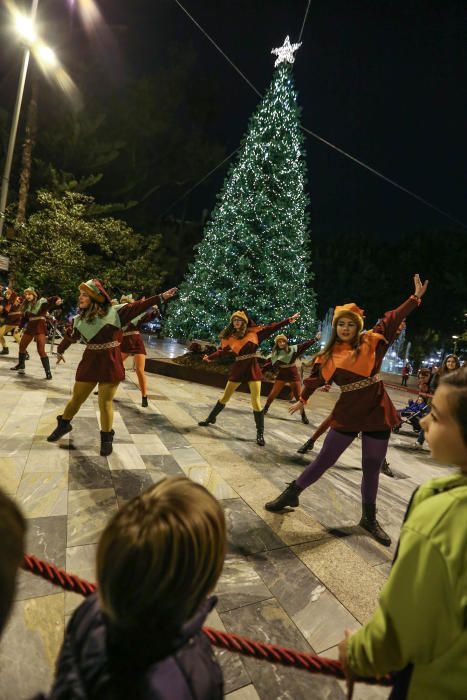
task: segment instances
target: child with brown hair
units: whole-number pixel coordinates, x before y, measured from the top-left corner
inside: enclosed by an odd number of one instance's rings
[[[58,661],[56,678],[49,700],[65,699],[134,700],[220,700],[223,696],[223,679],[209,642],[201,630],[205,618],[215,605],[216,599],[206,597],[213,591],[222,570],[226,547],[226,529],[223,511],[216,499],[202,486],[184,477],[164,479],[124,505],[108,524],[100,539],[97,555],[98,593],[87,599],[75,612],[67,628],[63,647]]]
[[[431,480],[419,488],[412,497],[404,521],[392,570],[380,596],[379,605],[370,621],[353,635],[346,631],[346,639],[340,643],[340,656],[351,685],[353,674],[364,676],[380,676],[394,672],[394,684],[390,699],[425,700],[464,700],[467,696],[467,393],[467,367],[443,376],[433,399],[431,411],[421,422],[433,457],[441,463],[458,467],[458,473]]]
[[[24,551],[24,542],[26,525],[23,517],[16,504],[0,490],[0,635],[6,623],[12,606],[15,592],[17,574],[23,559]]]

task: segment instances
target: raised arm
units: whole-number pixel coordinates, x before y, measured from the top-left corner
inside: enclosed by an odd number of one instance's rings
[[[417,273],[414,277],[414,293],[402,304],[398,308],[386,312],[381,320],[380,319],[373,329],[373,332],[383,335],[390,346],[395,339],[399,328],[404,319],[420,305],[422,296],[425,294],[428,284],[428,280],[422,284],[419,276]]]
[[[320,334],[318,334],[314,339],[306,341],[298,345],[296,356],[296,357],[300,357],[306,350],[315,344],[321,338]]]
[[[259,339],[260,343],[262,342],[272,334],[276,331],[285,326],[289,324],[294,323],[299,319],[300,315],[301,314],[297,313],[292,316],[279,322],[269,324],[261,327],[257,334]]]
[[[150,308],[155,305],[160,306],[162,302],[166,301],[174,296],[178,290],[175,287],[161,294],[152,296],[145,299],[128,304],[126,304],[117,310],[117,312],[120,318],[122,326],[127,325],[131,320]]]

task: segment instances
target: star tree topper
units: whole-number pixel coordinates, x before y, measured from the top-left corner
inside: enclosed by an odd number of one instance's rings
[[[273,49],[271,53],[277,56],[274,66],[275,68],[283,62],[287,62],[293,64],[295,60],[294,53],[301,46],[301,42],[296,44],[291,44],[289,36],[287,36],[282,46],[278,48]]]

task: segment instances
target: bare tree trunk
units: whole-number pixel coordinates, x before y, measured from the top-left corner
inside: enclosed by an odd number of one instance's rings
[[[19,228],[24,222],[26,217],[26,209],[30,184],[32,164],[32,155],[36,141],[37,129],[38,87],[38,79],[37,74],[34,70],[31,75],[31,93],[28,107],[25,131],[25,136],[22,148],[22,157],[19,184],[18,206],[15,224]]]

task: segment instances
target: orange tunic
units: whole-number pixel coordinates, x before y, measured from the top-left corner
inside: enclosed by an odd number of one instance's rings
[[[399,326],[405,317],[418,307],[418,301],[411,297],[398,308],[387,312],[371,331],[364,333],[361,342],[359,355],[355,359],[353,349],[346,343],[336,343],[331,358],[322,366],[318,359],[313,367],[311,376],[305,380],[301,397],[305,402],[316,389],[332,381],[340,387],[375,375],[380,371],[382,362],[388,348],[396,338]],[[374,432],[387,430],[400,424],[400,419],[381,381],[361,389],[342,393],[335,405],[331,415],[331,427],[342,432]]]
[[[234,361],[231,368],[228,376],[228,380],[234,382],[239,382],[260,381],[263,379],[260,367],[257,358],[254,356],[257,351],[260,344],[273,333],[280,328],[290,323],[289,318],[280,322],[262,326],[249,327],[246,334],[243,338],[239,339],[232,336],[222,340],[220,349],[208,356],[210,360],[216,359],[220,357],[234,357],[239,359]],[[247,356],[245,360],[240,359],[243,355]]]

